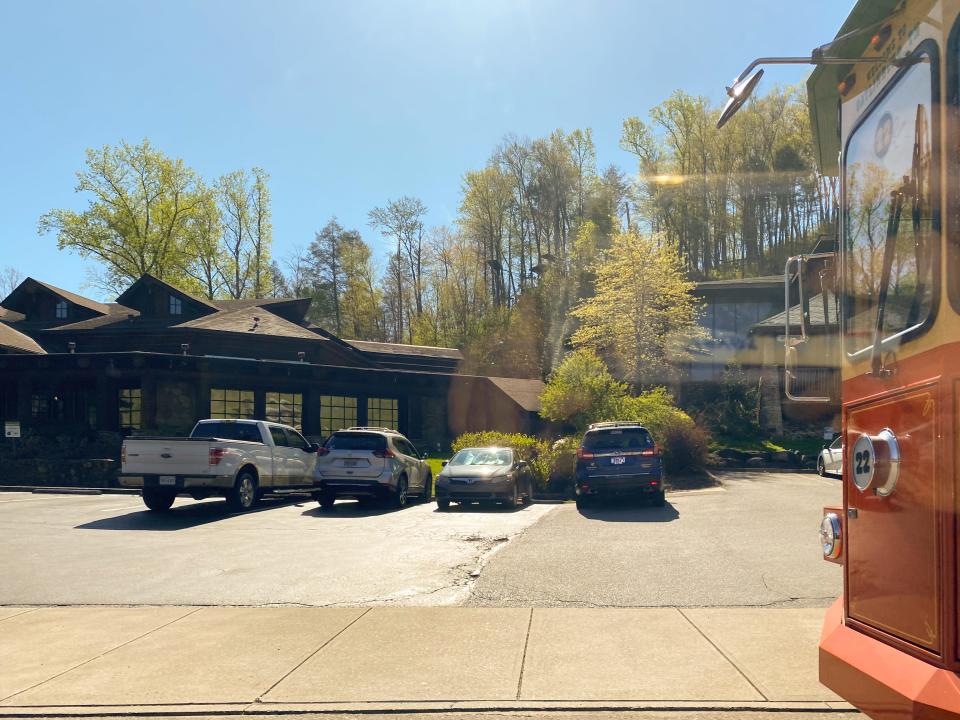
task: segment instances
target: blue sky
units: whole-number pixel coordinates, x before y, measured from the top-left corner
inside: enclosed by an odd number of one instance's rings
[[[369,209],[405,194],[420,196],[430,209],[429,224],[451,223],[455,219],[463,172],[480,167],[507,132],[537,138],[557,128],[593,127],[600,168],[612,162],[632,171],[635,163],[617,147],[622,119],[645,113],[677,88],[722,101],[723,87],[756,55],[803,54],[832,37],[852,7],[852,0],[807,0],[803,2],[687,0],[654,1],[456,0],[305,2],[283,1],[47,2],[0,0],[0,162],[4,183],[0,198],[0,263],[73,291],[84,290],[85,266],[75,254],[57,251],[55,237],[36,235],[38,216],[52,207],[84,208],[86,200],[72,191],[85,148],[147,137],[167,154],[181,157],[207,178],[258,164],[272,174],[274,254],[281,259],[336,215],[345,226],[359,228],[382,264],[386,247],[365,223]],[[792,83],[804,79],[810,68],[787,66],[769,69],[763,83]]]

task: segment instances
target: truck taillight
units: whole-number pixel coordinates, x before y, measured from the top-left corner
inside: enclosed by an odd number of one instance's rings
[[[641,456],[655,456],[659,454],[659,450],[655,447],[656,448],[642,450],[640,453]]]
[[[124,443],[121,448],[121,465],[125,464],[126,462],[126,447]]]
[[[392,458],[396,457],[395,453],[391,449],[373,450],[373,456],[380,458]]]
[[[586,450],[582,447],[578,447],[577,452],[577,458],[584,460],[589,460],[594,458],[594,454],[591,452]]]
[[[209,465],[213,466],[218,465],[223,458],[227,453],[227,448],[213,447],[209,449]]]
[[[319,456],[324,456],[330,453],[329,449],[321,446],[317,450],[318,457]]]

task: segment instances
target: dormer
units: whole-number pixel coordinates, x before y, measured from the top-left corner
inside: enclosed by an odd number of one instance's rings
[[[175,324],[216,312],[218,309],[213,303],[185,292],[168,283],[148,274],[144,274],[123,293],[117,298],[117,302],[125,306],[139,311],[140,317],[166,321]]]
[[[23,315],[23,321],[46,326],[54,326],[77,322],[108,314],[110,309],[107,305],[36,280],[28,277],[18,285],[1,303],[5,309]]]

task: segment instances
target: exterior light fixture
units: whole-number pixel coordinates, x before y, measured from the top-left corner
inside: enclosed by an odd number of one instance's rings
[[[834,560],[840,557],[842,550],[842,525],[839,516],[833,512],[828,512],[823,516],[820,528],[820,536],[823,554],[826,559]]]
[[[182,353],[185,357],[188,353],[189,347],[189,343],[183,343],[180,345]]]
[[[76,349],[76,343],[71,341],[67,343],[68,352],[71,354],[74,354]]]
[[[298,351],[297,355],[300,362],[304,362],[305,358],[305,352],[301,351]]]

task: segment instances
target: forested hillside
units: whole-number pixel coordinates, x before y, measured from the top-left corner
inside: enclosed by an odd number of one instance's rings
[[[467,170],[462,177],[458,218],[451,226],[427,226],[428,209],[415,194],[389,199],[370,209],[365,227],[344,227],[334,218],[317,219],[321,230],[285,258],[272,255],[268,175],[258,168],[205,182],[180,160],[168,158],[147,143],[90,151],[77,190],[93,196],[85,213],[54,209],[41,219],[40,232],[57,231],[59,245],[100,261],[104,272],[96,279],[102,287],[117,287],[146,271],[208,296],[296,295],[314,297],[311,320],[346,338],[458,347],[466,351],[468,370],[501,375],[546,376],[571,345],[590,347],[611,360],[634,385],[644,383],[642,368],[659,361],[645,354],[650,339],[671,330],[660,351],[676,358],[685,337],[695,335],[696,308],[678,300],[690,292],[691,281],[780,273],[785,257],[810,247],[835,219],[835,180],[819,176],[814,167],[808,113],[800,88],[777,89],[750,102],[721,132],[714,128],[719,109],[706,99],[677,92],[650,111],[648,117],[624,119],[620,146],[637,157],[634,167],[598,167],[591,129],[558,130],[543,138],[505,137],[482,167]],[[616,324],[626,313],[641,313],[657,320],[630,330],[640,350],[624,354],[625,334]],[[623,273],[629,273],[632,304],[623,304]],[[371,248],[377,240],[389,253],[375,258]]]

